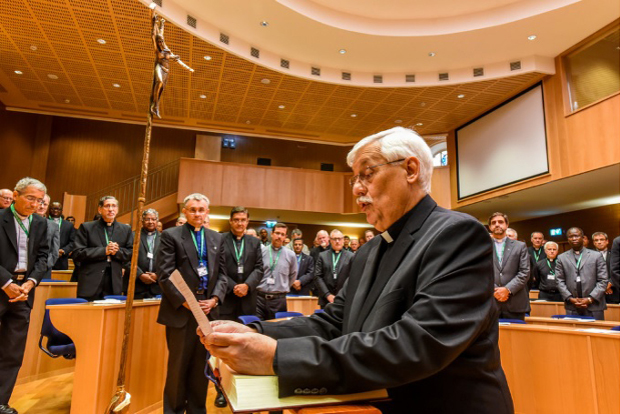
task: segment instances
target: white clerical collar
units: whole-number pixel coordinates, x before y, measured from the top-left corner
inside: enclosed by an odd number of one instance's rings
[[[380,234],[384,239],[387,243],[392,243],[394,240],[391,236],[387,230]]]

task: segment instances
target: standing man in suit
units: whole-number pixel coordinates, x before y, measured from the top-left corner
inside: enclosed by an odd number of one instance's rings
[[[528,289],[539,289],[539,284],[540,282],[536,276],[534,269],[539,261],[545,262],[546,256],[545,251],[543,246],[544,242],[544,236],[542,232],[535,231],[531,235],[531,240],[532,246],[528,247],[528,251],[530,259],[530,268],[532,271],[532,273],[528,283]]]
[[[218,233],[204,227],[204,222],[209,212],[209,199],[202,194],[194,193],[184,199],[183,212],[187,219],[187,224],[170,228],[162,232],[160,244],[156,257],[156,270],[163,293],[158,319],[158,323],[165,325],[167,343],[169,354],[164,392],[164,414],[206,414],[206,401],[208,381],[204,374],[207,355],[206,350],[201,346],[196,334],[197,324],[184,298],[169,279],[174,270],[178,270],[188,286],[193,292],[203,311],[211,320],[217,319],[219,311],[218,305],[225,296],[227,289],[226,261],[224,250],[224,238]]]
[[[72,223],[62,218],[63,208],[62,204],[59,202],[52,202],[49,208],[49,214],[50,220],[57,224],[60,234],[60,247],[58,253],[58,258],[53,267],[54,270],[68,270],[68,259],[69,255],[72,251],[75,238],[76,229]]]
[[[535,275],[537,280],[539,280],[539,294],[538,299],[556,302],[563,302],[562,297],[559,291],[555,272],[556,266],[556,261],[559,245],[551,240],[544,245],[544,250],[547,258],[543,261],[536,262],[534,268],[532,268],[532,275]]]
[[[329,240],[329,236],[328,232],[324,230],[321,230],[317,232],[315,240],[318,244],[310,250],[309,254],[313,259],[316,265],[318,261],[319,254],[325,251],[329,250],[330,246]]]
[[[0,210],[5,209],[10,207],[10,206],[13,202],[13,191],[12,191],[8,189],[0,189]]]
[[[506,232],[509,223],[507,215],[497,211],[489,217],[488,225],[492,235],[494,253],[494,295],[500,310],[499,319],[517,319],[524,320],[525,314],[530,312],[529,294],[527,288],[527,283],[530,276],[530,260],[525,243],[507,237]]]
[[[574,226],[568,230],[566,234],[571,249],[558,256],[556,267],[556,275],[559,289],[563,298],[567,315],[574,315],[591,316],[599,320],[604,320],[604,310],[606,309],[605,294],[608,279],[606,266],[602,255],[585,247],[583,241],[583,230]]]
[[[611,268],[610,279],[611,285],[616,289],[616,293],[620,291],[620,236],[613,239],[610,255],[610,270]],[[614,292],[610,288],[608,284],[608,291]],[[613,303],[620,303],[620,299],[619,301]],[[616,296],[619,300],[618,296]]]
[[[142,226],[140,240],[135,287],[134,298],[139,299],[152,298],[161,294],[161,289],[158,283],[158,277],[155,271],[155,267],[156,255],[159,247],[161,236],[161,232],[157,231],[157,225],[159,218],[157,211],[149,208],[143,211],[142,216]],[[128,283],[130,275],[131,265],[131,260],[125,264],[125,271],[123,277],[123,290],[126,294],[128,290]]]
[[[343,286],[349,273],[341,271],[345,268],[353,256],[353,253],[344,249],[344,236],[340,230],[335,229],[331,231],[330,236],[331,249],[321,253],[315,266],[315,277],[314,281],[319,299],[319,303],[323,309],[328,303],[332,303],[335,297]]]
[[[611,257],[611,253],[609,249],[609,242],[607,234],[603,232],[595,232],[592,236],[593,243],[597,251],[601,253],[605,261],[608,274],[608,283],[606,289],[606,294],[605,298],[607,304],[618,304],[620,301],[620,291],[612,284]]]
[[[297,263],[297,278],[293,283],[290,290],[290,294],[305,295],[303,296],[310,295],[310,290],[314,286],[312,282],[314,278],[314,261],[312,257],[303,252],[304,244],[301,238],[293,239],[293,250],[295,254]]]
[[[413,131],[403,128],[394,128],[361,140],[349,153],[348,162],[354,171],[351,183],[357,202],[369,221],[381,234],[362,246],[351,260],[349,278],[333,303],[322,313],[277,323],[261,322],[247,326],[226,321],[214,324],[214,333],[202,339],[212,353],[242,374],[277,374],[280,397],[301,394],[339,394],[387,388],[392,401],[381,404],[382,411],[391,414],[412,413],[511,414],[514,409],[499,357],[497,311],[493,296],[493,249],[486,229],[471,216],[438,207],[429,195],[432,170],[432,154],[424,140]]]
[[[49,249],[46,220],[34,213],[42,203],[47,190],[44,184],[37,180],[27,177],[18,182],[12,195],[15,203],[0,212],[0,288],[0,341],[2,348],[0,355],[0,414],[17,414],[16,410],[8,405],[24,355],[31,311],[34,300],[34,290],[46,273]]]
[[[132,251],[133,235],[130,227],[126,224],[118,223],[115,219],[118,213],[118,200],[112,196],[104,196],[98,202],[98,214],[102,215],[99,220],[83,223],[77,231],[73,256],[74,261],[79,262],[80,266],[78,281],[77,296],[92,301],[100,299],[108,295],[120,295],[123,289],[122,270],[125,263],[131,260]]]
[[[51,278],[51,274],[53,266],[58,258],[60,243],[60,238],[59,227],[52,220],[46,220],[47,228],[47,234],[49,249],[47,264],[48,264],[46,273],[44,278],[48,279]],[[46,193],[44,197],[44,202],[40,204],[37,210],[38,215],[45,219],[50,203],[50,197]]]

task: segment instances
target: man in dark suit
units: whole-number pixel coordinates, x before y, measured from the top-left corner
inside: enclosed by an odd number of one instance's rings
[[[0,339],[2,350],[0,354],[0,414],[17,414],[17,411],[8,405],[24,355],[31,311],[34,300],[34,289],[44,276],[47,270],[47,261],[49,250],[47,234],[47,220],[34,213],[42,203],[47,188],[39,181],[31,178],[24,178],[18,182],[13,193],[14,204],[0,212],[0,288]]]
[[[616,289],[616,292],[620,292],[620,236],[613,239],[610,255],[610,271],[611,269],[610,278],[610,282],[612,287]],[[607,289],[610,290],[609,284]],[[618,301],[613,303],[619,303]]]
[[[488,219],[488,225],[492,236],[494,252],[493,258],[494,264],[494,295],[500,310],[499,318],[506,319],[517,319],[524,320],[525,314],[530,312],[529,294],[527,288],[527,283],[530,276],[530,260],[525,243],[510,239],[505,235],[509,224],[507,215],[497,211]]]
[[[528,289],[539,289],[539,283],[540,283],[534,270],[536,266],[537,262],[544,262],[546,258],[545,250],[543,246],[544,242],[544,236],[542,232],[535,231],[531,235],[531,240],[532,246],[528,247],[528,252],[530,260],[530,268],[532,272],[528,284]]]
[[[592,236],[593,243],[597,251],[601,253],[605,261],[608,274],[608,283],[606,289],[606,294],[605,299],[607,304],[618,304],[620,301],[620,291],[616,288],[612,282],[611,259],[611,253],[609,249],[609,240],[607,234],[603,232],[595,232]]]
[[[344,249],[344,237],[341,231],[337,230],[333,230],[330,234],[330,241],[331,249],[323,252],[319,254],[315,267],[315,275],[314,282],[316,289],[316,293],[319,298],[319,303],[322,309],[328,304],[333,302],[335,297],[343,286],[348,276],[348,272],[343,272],[354,253]]]
[[[68,270],[68,259],[69,255],[72,251],[75,238],[76,230],[74,226],[71,222],[62,219],[63,207],[60,202],[52,202],[49,208],[49,218],[58,225],[60,232],[60,246],[58,254],[58,258],[53,267],[54,270]]]
[[[49,251],[47,262],[47,270],[44,279],[50,279],[53,266],[58,258],[58,255],[60,243],[60,235],[58,226],[50,220],[46,220]],[[45,219],[50,203],[50,199],[49,195],[45,194],[43,203],[39,205],[36,214]]]
[[[558,244],[552,241],[545,243],[544,248],[546,259],[535,263],[535,267],[532,268],[532,276],[539,280],[539,292],[538,299],[556,302],[562,302],[563,300],[558,288],[556,274],[555,275],[556,261],[558,253]]]
[[[213,322],[214,333],[202,339],[211,352],[240,373],[257,374],[277,374],[280,397],[301,394],[338,394],[387,388],[392,401],[381,406],[383,413],[412,413],[508,414],[515,412],[499,358],[497,310],[493,297],[493,249],[486,229],[470,216],[438,207],[429,195],[432,170],[432,154],[422,138],[411,130],[395,128],[362,140],[349,152],[348,161],[353,168],[352,187],[358,204],[368,220],[381,234],[362,246],[350,261],[349,279],[332,304],[327,306],[324,313],[277,323],[261,322],[247,326],[225,321]]]
[[[0,189],[0,210],[5,209],[10,207],[10,206],[13,202],[13,191],[12,191],[8,189]]]
[[[314,259],[315,265],[318,261],[319,254],[325,251],[329,250],[330,246],[329,240],[329,236],[328,232],[324,230],[317,231],[317,234],[315,240],[318,244],[317,246],[313,247],[310,251],[309,255]]]
[[[293,283],[290,290],[291,294],[303,295],[305,296],[310,295],[310,289],[314,288],[313,280],[314,278],[314,261],[312,257],[303,253],[304,244],[302,238],[293,239],[293,250],[296,256],[298,266],[297,277]]]
[[[161,233],[156,229],[159,218],[157,210],[151,209],[145,209],[142,214],[142,225],[136,277],[135,285],[134,298],[139,299],[152,298],[161,294],[161,289],[158,284],[158,277],[155,271],[155,257],[160,243]],[[125,264],[125,271],[123,275],[123,292],[127,293],[131,267],[131,260]]]
[[[556,267],[556,275],[559,289],[563,298],[567,315],[578,315],[591,316],[599,320],[604,320],[604,310],[606,309],[605,294],[608,278],[605,262],[601,254],[586,248],[583,243],[583,230],[574,226],[568,230],[566,234],[571,249],[558,256]]]
[[[89,222],[83,223],[77,231],[73,256],[74,261],[79,262],[80,266],[78,281],[77,296],[91,301],[101,299],[107,295],[120,295],[123,289],[122,270],[126,262],[131,260],[132,251],[133,235],[130,227],[126,224],[118,223],[115,219],[118,212],[118,201],[113,196],[103,196],[98,203],[98,209],[101,219]]]
[[[169,353],[163,405],[165,414],[180,414],[185,412],[189,414],[206,413],[206,401],[208,381],[204,373],[207,354],[196,336],[197,323],[192,315],[184,298],[169,279],[174,270],[178,270],[200,304],[202,309],[211,320],[217,319],[219,311],[218,305],[225,296],[227,289],[226,263],[223,237],[218,233],[202,226],[209,211],[209,202],[206,196],[199,194],[191,194],[185,198],[183,212],[188,220],[186,224],[165,230],[162,234],[159,248],[156,255],[156,270],[163,293],[157,322],[166,326],[166,337]]]

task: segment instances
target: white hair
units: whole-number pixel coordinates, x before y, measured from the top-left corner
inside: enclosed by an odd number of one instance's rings
[[[159,220],[159,215],[158,211],[152,208],[147,208],[149,209],[145,209],[142,214],[142,218],[144,219],[147,215],[152,214],[155,216],[156,220]]]
[[[556,248],[559,248],[559,246],[556,242],[552,241],[548,241],[546,244],[545,242],[544,249],[546,249],[548,245],[555,245]]]
[[[20,193],[22,193],[27,187],[32,186],[41,191],[47,193],[47,188],[43,183],[36,179],[29,177],[25,177],[18,181],[16,185],[14,190]]]
[[[185,197],[184,202],[184,207],[186,207],[188,202],[192,200],[201,201],[206,201],[207,205],[208,208],[210,203],[210,202],[208,198],[204,195],[199,193],[194,193]]]
[[[422,137],[414,131],[403,127],[397,127],[366,137],[358,142],[347,155],[347,163],[351,168],[358,151],[366,145],[377,142],[379,143],[382,155],[389,161],[394,161],[402,158],[415,157],[420,162],[419,181],[420,188],[426,193],[430,193],[431,187],[431,180],[433,169],[433,163],[432,152]]]
[[[317,239],[322,233],[323,235],[323,233],[329,236],[329,233],[325,230],[319,230],[316,235]]]
[[[339,229],[333,229],[330,233],[329,235],[331,239],[334,235],[334,234],[338,233],[343,234]]]

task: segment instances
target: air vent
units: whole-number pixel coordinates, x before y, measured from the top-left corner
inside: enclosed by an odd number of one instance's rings
[[[405,80],[407,83],[411,83],[415,82],[415,74],[410,74],[405,76]]]
[[[346,72],[342,72],[342,79],[345,80],[351,80],[351,73]]]
[[[258,158],[257,161],[257,165],[266,166],[271,166],[271,159],[267,158]]]
[[[251,49],[251,55],[256,58],[260,58],[260,51],[257,49],[253,47]]]
[[[383,79],[382,75],[374,75],[373,78],[373,82],[376,83],[383,83]]]
[[[220,42],[221,42],[228,45],[229,43],[229,36],[223,33],[220,33]]]
[[[160,7],[163,7],[162,2],[162,0],[153,0],[153,4],[154,3]]]
[[[449,80],[449,74],[447,73],[439,73],[438,77],[439,81],[445,81]]]
[[[484,69],[482,68],[474,68],[473,71],[473,76],[476,77],[483,76],[484,74]]]
[[[289,69],[290,65],[290,64],[289,60],[283,59],[281,59],[280,63],[280,67]]]
[[[521,68],[521,62],[519,61],[515,61],[517,62],[511,62],[510,65],[510,70],[512,71],[516,70],[520,70]]]
[[[321,163],[320,170],[323,171],[334,171],[334,164],[332,163]]]
[[[187,24],[192,27],[195,28],[196,28],[197,24],[196,18],[193,17],[189,15],[187,17]]]
[[[321,69],[316,67],[312,67],[311,70],[311,74],[315,76],[321,76]]]

